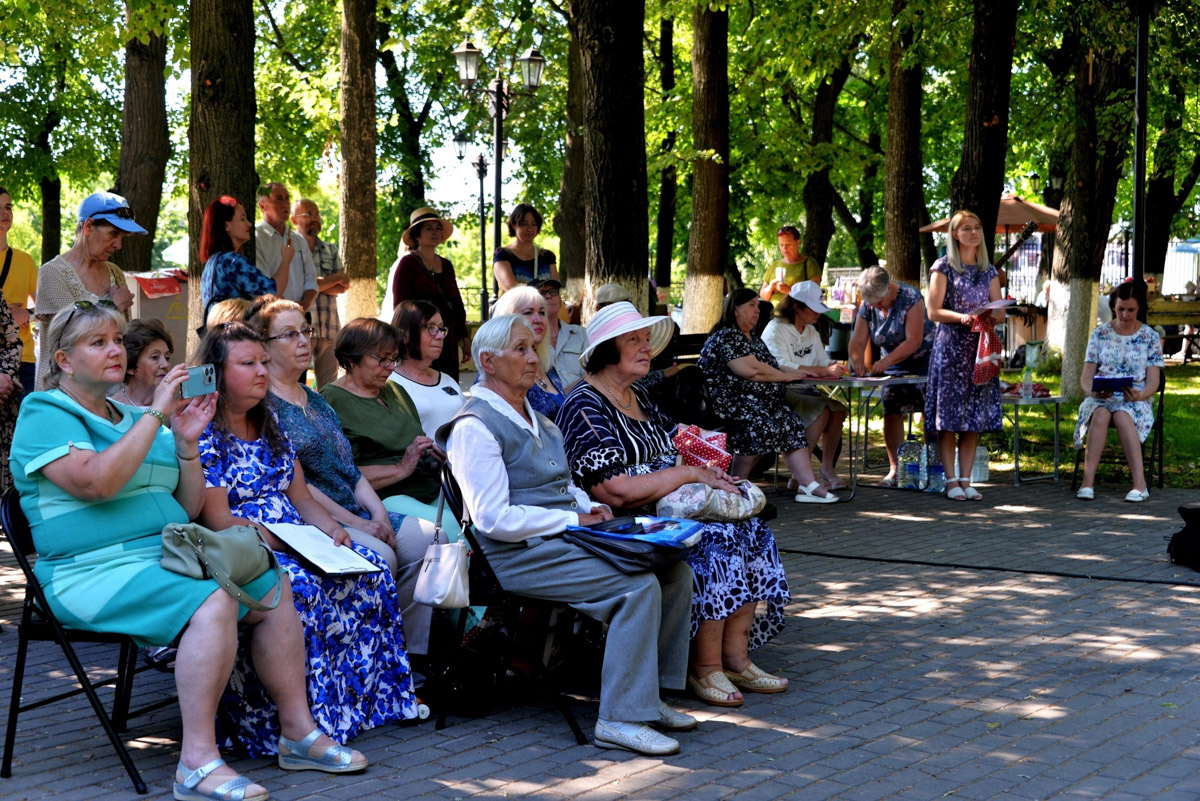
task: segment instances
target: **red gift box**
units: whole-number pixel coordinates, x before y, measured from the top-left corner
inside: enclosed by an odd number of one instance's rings
[[[675,446],[682,457],[684,465],[707,467],[715,466],[728,472],[733,457],[725,450],[727,437],[724,433],[705,430],[693,425],[688,426],[680,424],[673,439]]]

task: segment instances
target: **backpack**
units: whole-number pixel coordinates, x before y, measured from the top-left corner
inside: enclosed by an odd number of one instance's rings
[[[1191,568],[1200,571],[1200,507],[1178,507],[1178,511],[1184,522],[1184,527],[1172,536],[1167,549],[1171,563],[1183,565]]]

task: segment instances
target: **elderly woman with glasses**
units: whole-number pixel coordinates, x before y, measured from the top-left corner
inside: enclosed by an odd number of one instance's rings
[[[938,325],[931,353],[924,414],[924,426],[927,433],[936,431],[941,460],[946,470],[947,497],[954,501],[981,500],[983,496],[969,484],[980,432],[1000,430],[1002,424],[1000,390],[998,376],[982,384],[975,384],[973,378],[982,318],[1003,319],[1002,309],[974,315],[973,311],[1001,297],[1000,282],[996,268],[991,264],[984,244],[982,224],[979,217],[970,211],[958,211],[950,219],[946,256],[939,258],[930,269],[926,309],[928,318]],[[958,449],[958,474],[954,473],[955,445]]]
[[[448,375],[434,368],[433,364],[441,354],[449,330],[436,306],[425,300],[403,301],[396,308],[391,321],[403,340],[399,361],[388,378],[402,387],[416,406],[425,435],[432,438],[438,427],[454,416],[464,403],[463,395],[457,382]]]
[[[298,381],[308,366],[314,329],[307,325],[302,307],[296,302],[271,296],[258,300],[249,313],[247,323],[262,335],[270,358],[267,403],[291,441],[313,496],[335,521],[344,527],[353,542],[368,548],[383,558],[394,576],[403,619],[408,653],[426,655],[431,608],[413,602],[413,594],[423,555],[433,536],[433,525],[414,516],[388,513],[371,485],[354,463],[351,445],[344,435],[339,418],[322,396]]]
[[[360,318],[350,322],[340,331],[335,347],[336,358],[346,374],[321,389],[321,394],[338,415],[351,447],[354,461],[389,511],[435,521],[437,515],[435,503],[440,490],[438,474],[446,455],[424,432],[417,407],[404,388],[388,379],[399,362],[401,336],[395,327],[373,318]]]
[[[78,211],[74,245],[67,251],[39,267],[37,289],[37,316],[43,328],[48,326],[54,315],[80,300],[94,302],[107,299],[128,320],[133,297],[122,271],[108,260],[121,248],[124,237],[131,234],[146,234],[146,230],[136,222],[125,198],[108,192],[97,192],[85,198]],[[54,357],[46,338],[40,338],[36,389],[43,389],[44,378]]]

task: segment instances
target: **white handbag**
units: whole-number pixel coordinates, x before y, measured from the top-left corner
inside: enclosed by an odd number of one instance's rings
[[[449,609],[466,608],[469,604],[468,558],[469,554],[467,543],[462,539],[450,543],[441,526],[441,517],[445,498],[439,497],[438,517],[435,527],[433,542],[428,546],[414,590],[414,601],[436,608]],[[439,540],[445,535],[445,543]]]

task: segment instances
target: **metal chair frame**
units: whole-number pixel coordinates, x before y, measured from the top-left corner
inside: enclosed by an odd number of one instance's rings
[[[1160,368],[1160,384],[1156,393],[1157,397],[1155,419],[1151,433],[1149,459],[1146,458],[1146,445],[1142,442],[1143,468],[1146,472],[1147,485],[1153,483],[1157,474],[1157,488],[1162,489],[1164,485],[1164,451],[1165,421],[1164,416],[1166,384],[1166,368]],[[1076,451],[1071,490],[1077,491],[1080,481],[1080,465],[1087,448],[1081,448]],[[1102,456],[1100,464],[1127,466],[1123,452],[1109,456]]]

